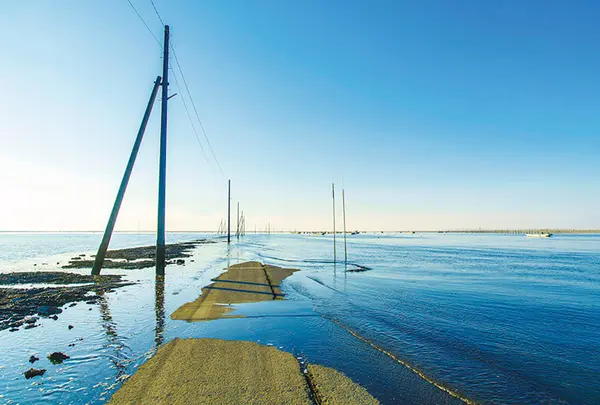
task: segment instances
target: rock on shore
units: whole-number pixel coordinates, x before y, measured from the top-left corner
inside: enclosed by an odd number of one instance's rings
[[[45,374],[46,370],[44,369],[37,369],[31,368],[24,373],[26,379],[29,379],[38,376],[42,376]]]

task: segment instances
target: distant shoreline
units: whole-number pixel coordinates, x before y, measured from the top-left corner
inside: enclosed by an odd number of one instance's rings
[[[366,234],[381,233],[385,234],[406,233],[412,232],[419,233],[464,233],[483,234],[487,233],[506,234],[517,234],[538,233],[543,232],[555,234],[600,234],[600,229],[575,229],[553,228],[532,228],[530,229],[479,229],[475,230],[471,229],[425,230],[412,229],[400,230],[357,230],[361,234],[368,233]],[[104,232],[103,230],[26,230],[0,230],[0,234],[91,234],[96,233],[100,234]],[[272,230],[271,234],[289,234],[320,233],[325,232],[330,235],[332,230],[290,230],[278,231]],[[219,234],[215,230],[196,230],[182,231],[178,230],[176,231],[166,231],[170,234],[185,233],[193,234],[197,233],[206,234]],[[114,234],[155,234],[155,230],[131,230],[129,231],[115,231]],[[338,230],[335,234],[341,234],[344,232]],[[255,233],[253,232],[247,232],[247,236]],[[257,234],[268,234],[264,232],[257,232]],[[345,232],[349,235],[352,231]]]
[[[509,229],[501,230],[459,230],[437,231],[430,231],[428,232],[447,233],[491,233],[514,234],[523,234],[540,233],[542,232],[556,234],[600,234],[600,229],[565,229],[539,228],[534,229],[527,229],[507,230]]]

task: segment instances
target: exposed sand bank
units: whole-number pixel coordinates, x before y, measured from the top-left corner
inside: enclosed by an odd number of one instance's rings
[[[202,289],[200,297],[194,301],[185,304],[176,310],[170,317],[175,320],[198,321],[209,320],[221,318],[229,318],[240,317],[233,315],[226,315],[234,309],[229,304],[256,302],[284,298],[280,286],[281,282],[297,270],[268,265],[264,265],[259,262],[252,261],[230,266],[225,273],[214,279],[213,283]]]
[[[136,269],[140,269],[154,267],[156,264],[155,256],[156,252],[156,246],[144,246],[140,247],[128,248],[107,251],[103,265],[103,268]],[[197,246],[203,244],[217,243],[217,240],[204,239],[199,239],[194,241],[168,244],[165,245],[165,252],[167,264],[185,264],[184,258],[191,257],[193,249]],[[73,268],[93,268],[95,254],[87,258],[83,255],[71,259],[67,265],[61,267],[66,269]]]
[[[379,402],[370,395],[365,388],[355,383],[342,373],[334,369],[314,364],[309,364],[307,368],[308,370],[308,377],[311,384],[315,396],[321,399],[321,404],[333,405],[356,404],[378,404]]]
[[[304,375],[297,360],[293,355],[271,347],[243,341],[226,341],[218,339],[175,339],[163,347],[136,372],[112,397],[108,404],[292,404],[296,405],[317,403],[322,404],[379,404],[377,400],[343,374],[326,367],[309,365],[308,378]]]

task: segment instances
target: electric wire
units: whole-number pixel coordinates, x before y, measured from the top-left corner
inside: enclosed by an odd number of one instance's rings
[[[185,77],[174,47],[171,42],[171,48],[180,74],[188,96],[204,137],[209,148],[212,156],[221,174],[225,177],[225,174],[219,162],[213,149],[197,109]],[[185,98],[175,74],[173,75],[176,85],[182,96],[182,102],[197,141],[201,149],[204,158],[207,164],[210,163],[202,144],[192,117],[186,102]],[[157,43],[162,50],[163,46],[144,19],[130,0],[127,1],[140,20]],[[161,24],[164,26],[164,22],[153,0],[149,0]],[[171,66],[171,72],[175,73]]]
[[[203,124],[198,112],[186,80],[174,47],[171,44],[171,49],[172,49],[175,60],[187,93],[199,124],[210,151],[222,175],[225,176],[225,174],[218,160],[210,142]]]
[[[148,31],[152,36],[161,48],[161,50],[163,46],[159,40],[156,36],[152,31],[144,19],[140,14],[133,4],[130,0],[127,0],[127,1],[140,20],[144,25]]]
[[[209,165],[209,160],[207,156],[204,148],[201,142],[195,126],[193,120],[182,92],[181,91],[181,87],[177,78],[177,76],[171,67],[172,74],[173,73],[172,77],[173,77],[178,90],[182,95],[181,100],[187,115],[192,128],[194,134],[199,146],[200,146],[205,162]]]
[[[193,122],[193,119],[190,112],[182,92],[178,81],[174,71],[171,67],[170,69],[173,73],[173,77],[178,90],[182,95],[181,99],[185,110],[191,125],[193,131],[197,141],[201,149],[205,162],[209,165],[209,160],[202,144],[196,128]],[[144,19],[135,7],[130,0],[127,1],[138,17],[143,24],[162,49],[163,46],[158,39],[154,34]],[[163,22],[157,10],[153,2],[152,4],[155,10],[160,21]]]
[[[154,10],[160,22],[161,22],[162,26],[166,26],[165,25],[157,9],[153,0],[150,0],[150,4],[151,3]]]
[[[213,149],[197,109],[186,79],[182,69],[174,47],[171,39],[170,46],[172,51],[181,77],[195,114],[209,149],[213,158],[216,163],[219,170],[224,177],[226,177],[224,172],[216,155]],[[159,20],[163,26],[165,25],[161,16],[153,0],[149,0]],[[183,93],[182,98],[183,100]]]

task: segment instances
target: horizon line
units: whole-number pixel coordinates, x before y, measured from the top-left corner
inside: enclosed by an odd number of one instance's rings
[[[493,232],[502,233],[538,231],[545,231],[558,233],[563,232],[596,232],[600,233],[600,228],[486,228],[488,229],[480,228],[476,229],[470,228],[462,229],[442,229],[426,230],[410,229],[388,230],[347,230],[346,233],[351,233],[355,231],[363,233],[371,233],[375,232],[382,233],[414,232],[425,233],[438,233],[442,232],[453,233],[486,233]],[[0,233],[103,233],[105,230],[0,230]],[[271,233],[300,233],[324,232],[331,233],[333,230],[325,229],[307,230],[289,229],[287,230],[271,230]],[[166,233],[218,233],[214,230],[167,230]],[[124,233],[155,234],[156,230],[120,230],[113,233]],[[252,234],[256,232],[247,230],[246,234]],[[257,231],[256,234],[263,233],[269,233],[264,231]],[[343,230],[337,230],[336,233],[343,233]]]

